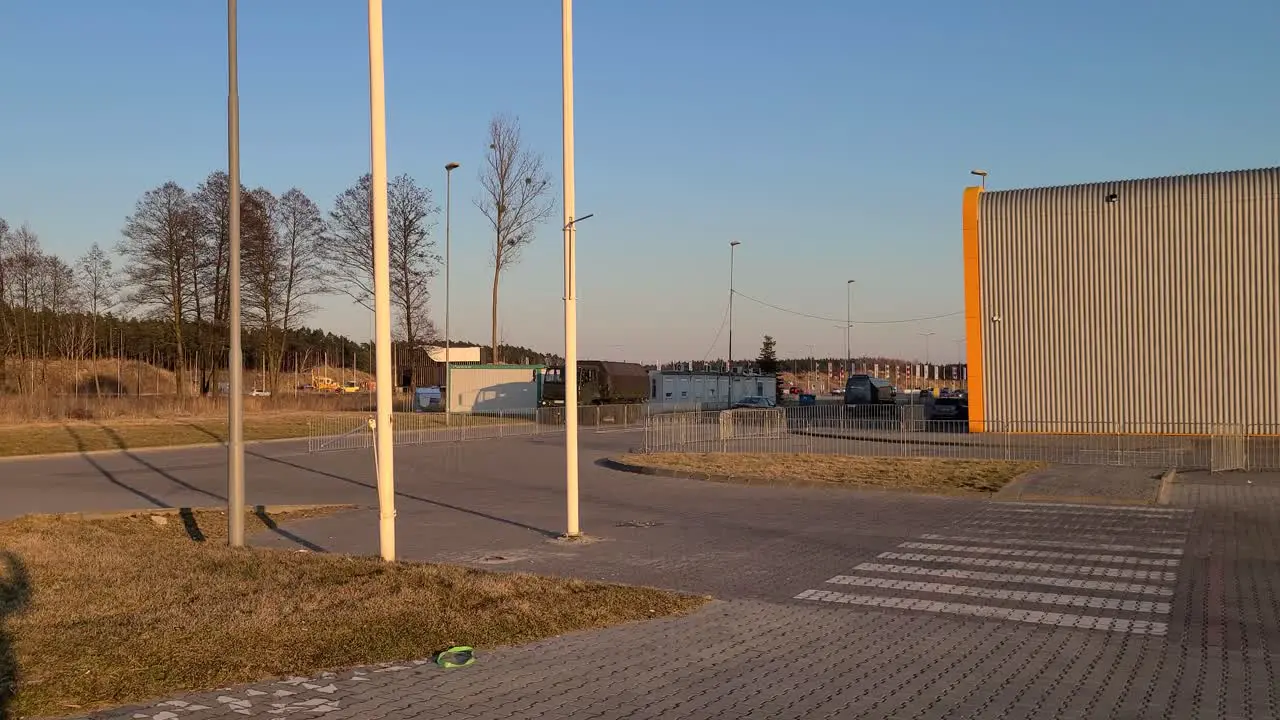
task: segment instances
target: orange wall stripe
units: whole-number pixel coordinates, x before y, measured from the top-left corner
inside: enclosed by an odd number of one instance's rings
[[[967,187],[964,192],[962,210],[966,359],[968,368],[968,378],[969,428],[971,432],[983,432],[985,418],[983,369],[982,321],[979,240],[979,214],[981,187]]]

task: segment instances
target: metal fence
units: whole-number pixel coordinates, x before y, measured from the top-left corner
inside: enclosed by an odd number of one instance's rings
[[[650,415],[645,424],[641,450],[645,452],[811,453],[832,454],[1018,460],[1049,463],[1208,470],[1280,470],[1280,426],[1144,424],[1023,421],[986,421],[982,433],[970,433],[967,420],[939,418],[936,409],[919,406],[802,406],[766,410],[744,409],[713,411],[704,410]]]
[[[535,409],[472,413],[419,412],[421,413],[393,413],[394,443],[398,446],[537,435],[564,431],[566,412],[564,407],[545,407]],[[309,422],[308,452],[360,449],[373,447],[373,414],[364,412],[346,412],[317,416]],[[639,430],[644,427],[648,418],[662,414],[700,412],[702,405],[685,403],[681,404],[630,404],[582,406],[577,409],[579,426],[583,431],[596,432],[625,429]]]

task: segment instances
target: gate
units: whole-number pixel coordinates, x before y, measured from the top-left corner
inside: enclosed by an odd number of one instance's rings
[[[1242,471],[1248,469],[1247,437],[1243,426],[1231,425],[1214,426],[1211,436],[1210,469],[1213,473],[1238,470]]]

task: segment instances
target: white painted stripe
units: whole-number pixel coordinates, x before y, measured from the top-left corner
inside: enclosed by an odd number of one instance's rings
[[[872,563],[862,563],[853,568],[857,571],[891,573],[959,579],[1038,585],[1076,589],[1167,596],[1173,596],[1173,588],[1154,585],[1084,579],[988,572],[950,568],[944,569],[915,566]]]
[[[1091,523],[1087,524],[1058,522],[1024,522],[1008,520],[993,520],[974,519],[960,521],[954,524],[982,527],[1012,528],[1016,527],[1025,528],[1034,528],[1059,532],[1072,532],[1093,530],[1111,532],[1125,532],[1137,535],[1155,534],[1184,536],[1188,533],[1184,530],[1176,530],[1140,527],[1135,527],[1131,524],[1123,522],[1109,524]]]
[[[1138,570],[1117,568],[1029,562],[960,556],[886,552],[878,554],[877,558],[921,562],[949,563],[975,566],[1062,573],[1117,578],[1125,578],[1142,581],[1161,581],[1172,582],[1176,580],[1176,574],[1171,572]]]
[[[1031,523],[1045,525],[1095,526],[1101,528],[1132,528],[1136,531],[1145,532],[1155,530],[1166,532],[1184,533],[1189,530],[1190,524],[1179,519],[1171,519],[1129,516],[1088,516],[1049,514],[1045,513],[1023,514],[1015,511],[1004,513],[984,512],[963,518],[960,522],[982,522],[1008,524]]]
[[[1166,513],[1173,513],[1189,514],[1194,511],[1190,509],[1162,507],[1158,508],[1138,506],[1118,506],[1062,503],[1053,503],[1026,501],[1013,501],[1013,502],[998,503],[1002,505],[1053,508],[1072,508],[1102,512]]]
[[[1113,542],[1120,540],[1139,540],[1149,543],[1155,543],[1169,545],[1182,545],[1186,542],[1186,537],[1134,537],[1132,532],[1117,531],[1109,531],[1105,534],[1083,532],[1072,530],[1068,536],[1075,539],[1086,539]],[[1044,532],[1060,530],[1062,526],[1048,526],[1038,525],[1032,530],[1017,530],[982,527],[954,528],[956,529],[986,535],[1007,535],[1022,536],[1039,531]]]
[[[794,597],[795,599],[919,611],[954,614],[1004,620],[1149,635],[1166,635],[1168,625],[1163,622],[1060,613],[926,600],[846,594],[822,590],[807,590]]]
[[[827,580],[828,583],[914,592],[967,596],[981,598],[1109,610],[1117,610],[1142,613],[1169,614],[1172,604],[1165,602],[1121,599],[1097,596],[1077,595],[1020,590],[1006,590],[991,588],[927,582],[855,576],[837,576]]]
[[[985,543],[999,545],[1024,545],[1040,547],[1054,547],[1074,549],[1114,551],[1119,552],[1136,552],[1180,556],[1184,554],[1183,548],[1101,543],[1079,543],[1066,541],[1020,538],[1000,538],[969,536],[951,536],[932,534],[921,534],[920,539]]]
[[[915,542],[901,543],[898,547],[908,549],[989,554],[1036,558],[1077,560],[1091,562],[1105,562],[1166,567],[1177,567],[1181,562],[1176,559],[1155,559],[1103,554],[1082,554],[1042,550],[1034,550],[1011,548],[1004,548]]]
[[[1079,510],[1074,507],[1003,507],[999,505],[989,505],[983,508],[983,512],[1032,512],[1037,515],[1069,515],[1092,516],[1096,518],[1126,518],[1119,512],[1099,512],[1093,509],[1085,510]],[[1134,512],[1128,515],[1130,519],[1179,521],[1177,523],[1189,523],[1189,516],[1178,512]]]

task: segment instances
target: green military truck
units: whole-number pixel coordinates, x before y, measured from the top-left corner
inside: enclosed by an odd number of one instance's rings
[[[608,361],[587,360],[578,362],[578,405],[634,404],[647,403],[649,395],[649,379],[648,370],[640,364]],[[540,403],[545,406],[559,406],[565,403],[564,366],[549,366],[543,375]]]

